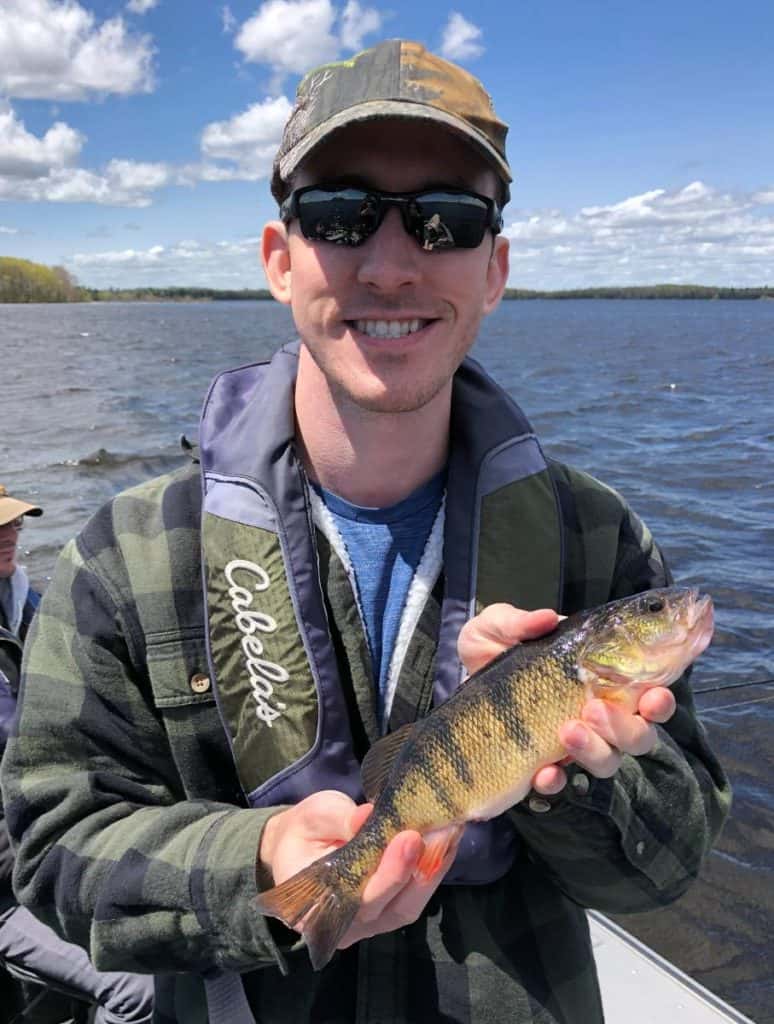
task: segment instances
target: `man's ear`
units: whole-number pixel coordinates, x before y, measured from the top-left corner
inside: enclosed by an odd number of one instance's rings
[[[506,287],[509,271],[509,240],[500,234],[494,237],[494,243],[487,270],[487,281],[483,312],[485,316],[491,313],[498,305]]]
[[[276,300],[289,305],[291,298],[291,263],[287,228],[285,224],[278,220],[268,222],[264,227],[262,235],[261,250],[262,262],[271,293]]]

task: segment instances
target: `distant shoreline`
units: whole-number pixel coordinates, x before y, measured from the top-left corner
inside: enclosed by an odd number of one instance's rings
[[[184,287],[152,287],[96,289],[80,285],[64,267],[49,267],[21,259],[0,256],[0,303],[79,302],[143,302],[274,301],[268,289],[217,289],[192,286]],[[540,290],[506,288],[504,300],[569,299],[691,299],[774,300],[774,286],[743,287],[709,286],[686,284],[658,284],[641,286],[607,286],[577,289]]]
[[[583,299],[629,300],[693,299],[712,300],[774,300],[774,287],[742,288],[678,285],[659,285],[631,287],[607,287],[545,291],[513,288],[506,289],[503,299],[509,301]],[[84,296],[78,301],[93,302],[131,302],[135,301],[158,302],[261,301],[274,301],[269,290],[229,290],[185,288],[122,289],[98,290],[83,288]]]
[[[745,288],[669,285],[668,286],[608,287],[546,291],[507,288],[503,297],[504,301],[561,300],[751,300],[774,301],[774,287]],[[197,303],[224,301],[274,301],[269,290],[228,290],[189,288],[117,289],[102,290],[79,288],[79,294],[64,298],[27,297],[17,299],[0,296],[0,304],[52,302],[82,303],[141,302]]]

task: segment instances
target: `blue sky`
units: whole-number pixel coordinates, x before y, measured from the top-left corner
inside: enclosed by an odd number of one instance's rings
[[[410,37],[456,60],[482,79],[510,130],[508,148],[515,181],[506,215],[514,287],[550,288],[671,282],[774,286],[774,5],[773,0],[634,2],[507,0],[412,0],[286,0],[211,2],[202,0],[0,0],[0,253],[66,266],[81,283],[97,286],[200,285],[223,288],[265,286],[256,251],[262,223],[275,214],[266,176],[302,70],[389,37]]]

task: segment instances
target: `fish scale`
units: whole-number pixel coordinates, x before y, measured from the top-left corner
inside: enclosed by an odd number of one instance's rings
[[[694,590],[673,587],[650,591],[571,616],[546,637],[511,647],[475,674],[449,699],[421,720],[376,743],[367,754],[362,767],[364,792],[376,802],[371,816],[349,842],[258,897],[258,909],[302,930],[314,969],[323,967],[335,952],[356,915],[369,878],[377,868],[387,844],[400,832],[409,829],[421,832],[426,846],[416,870],[426,879],[439,869],[467,822],[492,818],[524,798],[539,767],[560,761],[566,752],[559,739],[560,725],[579,716],[587,699],[597,696],[633,710],[643,688],[670,685],[705,648],[713,635],[712,601]]]

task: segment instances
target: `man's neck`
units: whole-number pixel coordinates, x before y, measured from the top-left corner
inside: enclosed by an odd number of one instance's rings
[[[299,453],[308,474],[317,484],[355,504],[371,507],[387,507],[405,498],[442,469],[447,461],[451,388],[438,395],[421,408],[410,412],[386,413],[363,409],[345,398],[333,394],[326,380],[305,352],[296,385],[295,402],[296,423]]]

